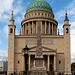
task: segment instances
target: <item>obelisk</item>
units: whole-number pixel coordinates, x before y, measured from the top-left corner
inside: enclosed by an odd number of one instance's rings
[[[41,32],[41,21],[38,21],[37,28],[37,44],[36,53],[34,61],[34,70],[40,71],[41,70],[46,70],[44,58],[42,54],[42,45]]]

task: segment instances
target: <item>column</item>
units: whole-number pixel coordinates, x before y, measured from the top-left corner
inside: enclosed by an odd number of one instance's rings
[[[29,56],[29,72],[30,70],[30,54]]]
[[[22,35],[24,35],[24,24],[22,27]]]
[[[28,34],[31,34],[30,23],[29,21],[28,26]]]
[[[24,34],[26,31],[26,25],[25,23],[24,30],[25,28]]]
[[[48,70],[49,72],[49,66],[50,60],[49,59],[50,59],[48,54]]]
[[[56,71],[56,55],[54,55],[54,71]]]
[[[50,33],[50,21],[49,23],[49,35]]]
[[[41,35],[42,33],[42,20],[41,22]]]
[[[45,35],[46,33],[46,20],[45,22]]]
[[[25,34],[25,23],[24,25],[24,36]]]
[[[57,34],[57,24],[56,26],[56,36]]]
[[[32,35],[33,33],[33,20],[32,22]]]
[[[37,33],[37,29],[38,21],[36,21],[36,35]]]
[[[26,36],[27,25],[26,23],[25,26],[25,34]]]
[[[23,34],[23,24],[22,26],[22,36]]]
[[[54,32],[53,32],[55,36],[56,31],[55,25],[55,23],[54,26]]]
[[[52,36],[53,34],[53,22],[52,24]]]

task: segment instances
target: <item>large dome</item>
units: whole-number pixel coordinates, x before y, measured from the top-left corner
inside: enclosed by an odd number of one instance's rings
[[[44,0],[34,0],[28,7],[26,11],[27,12],[34,10],[47,10],[51,12],[52,14],[53,12],[53,11],[50,5]]]

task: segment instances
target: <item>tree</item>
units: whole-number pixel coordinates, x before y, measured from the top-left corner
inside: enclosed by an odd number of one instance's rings
[[[71,71],[75,71],[75,62],[71,64]]]

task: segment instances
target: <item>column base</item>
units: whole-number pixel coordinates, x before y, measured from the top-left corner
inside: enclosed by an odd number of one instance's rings
[[[13,74],[15,73],[11,71],[7,71],[7,75],[10,75],[12,72]]]
[[[73,75],[70,73],[64,73],[64,75]]]

